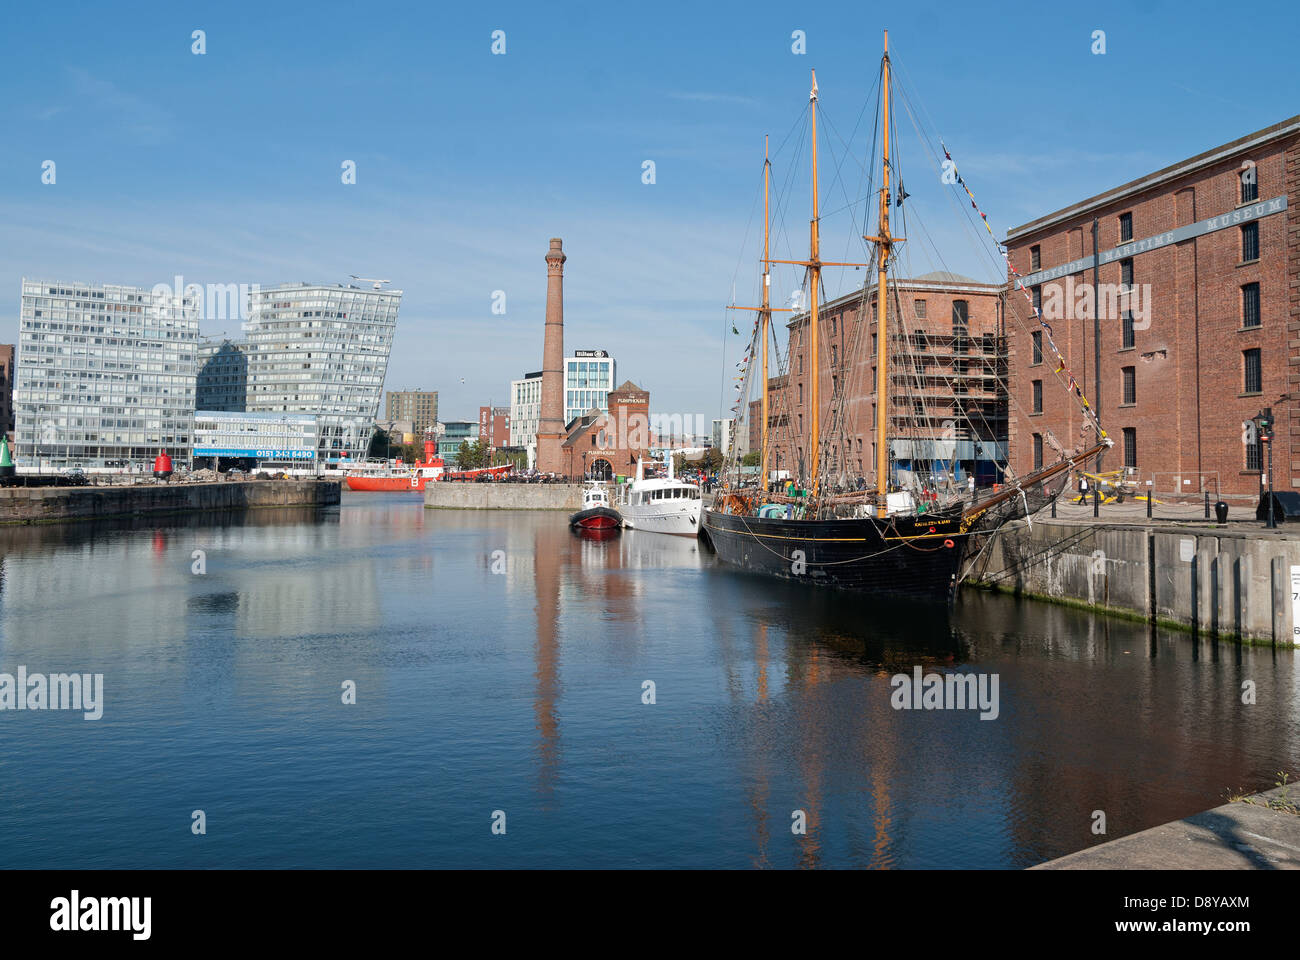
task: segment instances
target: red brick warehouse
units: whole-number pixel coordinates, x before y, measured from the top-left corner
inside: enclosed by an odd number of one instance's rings
[[[1242,424],[1269,406],[1275,417],[1274,484],[1279,489],[1300,488],[1300,119],[1299,115],[1010,230],[1006,239],[1011,261],[1051,325],[1054,340],[1116,445],[1103,459],[1103,470],[1126,467],[1140,482],[1156,474],[1156,488],[1198,495],[1203,487],[1226,494],[1257,494],[1267,453]],[[1010,411],[1008,431],[1012,467],[1021,474],[1057,457],[1056,445],[1072,451],[1085,440],[1078,400],[1057,381],[1056,365],[1023,294],[1008,297],[1007,331],[1012,395],[1022,407]],[[1095,337],[1091,308],[1094,256],[1099,265],[1099,337]]]

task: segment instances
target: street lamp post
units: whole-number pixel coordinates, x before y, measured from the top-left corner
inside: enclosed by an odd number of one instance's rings
[[[1270,407],[1262,410],[1255,418],[1256,434],[1260,443],[1267,445],[1268,454],[1267,469],[1268,480],[1267,487],[1267,501],[1268,505],[1267,522],[1267,528],[1276,530],[1277,524],[1275,513],[1273,482],[1273,452],[1272,448],[1273,430],[1273,415]]]

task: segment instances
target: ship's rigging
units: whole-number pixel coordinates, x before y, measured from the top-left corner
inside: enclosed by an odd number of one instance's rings
[[[847,212],[876,272],[875,282],[860,285],[852,312],[840,304],[827,348],[823,350],[822,295],[824,269],[867,266],[865,262],[821,260],[822,220],[818,179],[818,92],[814,75],[808,106],[798,126],[810,133],[811,209],[807,259],[772,256],[772,162],[764,145],[764,230],[760,306],[739,308],[755,312],[749,340],[734,374],[736,431],[747,430],[748,399],[758,378],[760,427],[758,491],[767,502],[797,501],[802,517],[861,516],[864,509],[885,520],[889,512],[887,496],[897,479],[890,457],[895,441],[913,441],[911,449],[937,449],[936,439],[958,433],[991,458],[1010,487],[986,503],[968,505],[966,513],[983,513],[1021,489],[983,404],[959,407],[947,423],[937,423],[930,405],[914,401],[935,385],[948,396],[958,396],[955,380],[965,373],[965,361],[952,373],[891,362],[908,356],[908,316],[900,293],[913,271],[901,269],[898,247],[910,233],[933,254],[943,272],[951,274],[924,226],[920,213],[902,185],[897,124],[889,108],[897,91],[922,146],[934,141],[923,133],[911,101],[895,78],[887,44],[876,86],[876,116],[870,157],[883,142],[877,188],[873,165],[859,165],[867,188],[850,201],[842,174],[850,151],[823,111],[820,120],[847,149],[836,161],[832,137],[827,137],[834,168],[832,187],[839,186],[847,202],[831,213]],[[1096,439],[1067,452],[1049,430],[1045,439],[1062,455],[1066,470],[1110,443],[1054,342],[1051,327],[1030,302],[1030,317],[1053,359],[1053,373],[1077,398]],[[799,290],[806,294],[807,311],[791,320],[787,351],[782,359],[772,316],[787,309],[772,307],[773,265],[803,267]],[[871,481],[852,470],[849,404],[870,393],[880,399],[874,420],[875,455]],[[944,161],[937,178],[962,191],[992,243],[1016,297],[1029,295],[943,142],[939,141]],[[950,459],[939,470],[913,459],[908,482],[940,508],[956,503],[962,494],[953,485]],[[796,145],[775,205],[778,240],[786,236],[785,215],[801,138],[793,128],[782,142]],[[876,376],[873,390],[865,390],[862,356],[873,311],[875,319]],[[1001,350],[1006,322],[1025,323],[1016,310],[1007,310],[1007,289],[1001,293],[996,348]],[[1002,395],[1018,416],[1026,415],[1006,380],[1004,368],[994,363],[993,375]],[[802,492],[794,499],[768,487],[770,477],[787,470]],[[878,228],[869,236],[859,227],[857,212],[875,200]],[[808,386],[808,404],[798,403],[788,387],[795,376]],[[737,462],[728,462],[727,490],[743,489]],[[828,374],[829,402],[823,404],[823,369]],[[809,423],[803,424],[794,406],[806,407]],[[855,136],[868,106],[865,102],[849,141]],[[797,358],[811,369],[790,369]],[[891,213],[903,230],[892,232]],[[1022,481],[1038,483],[1037,470]],[[962,353],[965,345],[956,341],[954,351]]]

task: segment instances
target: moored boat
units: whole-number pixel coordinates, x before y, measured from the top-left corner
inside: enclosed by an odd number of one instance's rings
[[[590,531],[601,530],[615,530],[621,528],[623,519],[619,512],[611,507],[608,492],[604,486],[596,482],[591,482],[583,489],[583,509],[571,515],[569,519],[570,526]]]
[[[743,424],[752,360],[761,356],[757,475],[747,479],[736,464],[704,518],[705,533],[722,561],[754,573],[876,593],[952,599],[973,539],[986,535],[1013,518],[1027,517],[1059,493],[1067,472],[1113,445],[1053,340],[1052,331],[1023,282],[1015,285],[1029,303],[1042,347],[1052,354],[1060,380],[1077,397],[1094,440],[1067,453],[1049,433],[1043,438],[1057,449],[1062,458],[1019,477],[1003,462],[991,492],[976,498],[973,482],[967,496],[941,477],[953,466],[935,452],[928,466],[915,450],[935,450],[958,427],[980,436],[968,412],[953,413],[946,424],[933,424],[924,404],[923,363],[915,360],[895,371],[892,356],[909,333],[897,295],[897,246],[904,241],[891,230],[891,209],[906,215],[901,175],[890,153],[891,68],[887,38],[881,68],[881,159],[876,232],[861,238],[875,247],[868,262],[833,262],[821,260],[817,138],[818,88],[814,74],[809,99],[812,212],[807,257],[774,257],[770,250],[770,159],[764,160],[764,229],[760,307],[729,307],[758,312],[742,363],[733,413]],[[823,410],[820,304],[823,268],[876,268],[875,283],[861,287],[856,330],[868,328],[868,309],[875,313],[870,359],[878,403],[873,408],[875,477],[848,476],[847,382],[860,359],[867,336],[843,336],[829,347],[829,401]],[[809,360],[807,403],[800,381],[798,408],[770,410],[768,352],[773,312],[796,312],[770,305],[771,265],[782,264],[803,268],[808,297],[807,317],[796,317],[790,328],[801,332],[776,362],[782,379],[792,376],[791,359]],[[787,464],[796,475],[782,489],[773,482],[781,472],[770,471],[774,427],[784,434]],[[956,352],[952,374],[938,374],[957,397],[965,391],[965,347]],[[908,452],[912,469],[900,470],[893,453],[896,438]],[[954,339],[967,338],[965,319],[954,314]],[[969,189],[950,165],[956,182],[987,224]],[[890,436],[894,423],[910,424],[908,436]],[[909,233],[924,229],[913,219]],[[1019,278],[1008,258],[1008,275]],[[836,335],[834,320],[825,334]]]
[[[423,491],[427,482],[440,479],[445,472],[444,460],[436,456],[436,442],[426,439],[424,446],[424,459],[413,465],[407,465],[399,461],[367,463],[360,465],[347,473],[345,479],[350,490],[376,492]]]
[[[666,458],[666,477],[645,479],[645,462],[639,460],[636,478],[623,488],[623,499],[621,503],[624,525],[629,528],[683,536],[695,537],[699,534],[702,503],[700,486],[675,479],[671,453]]]

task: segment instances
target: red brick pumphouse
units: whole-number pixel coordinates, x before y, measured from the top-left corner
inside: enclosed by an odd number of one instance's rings
[[[1274,418],[1273,483],[1280,490],[1300,488],[1300,115],[1010,230],[1006,241],[1010,259],[1051,329],[1051,336],[1116,446],[1103,457],[1102,470],[1124,468],[1140,486],[1151,479],[1158,493],[1258,495],[1269,453],[1248,422],[1269,407]],[[1024,294],[1017,290],[1006,301],[1011,403],[1008,436],[1012,468],[1021,475],[1086,441],[1078,399],[1067,391]]]

